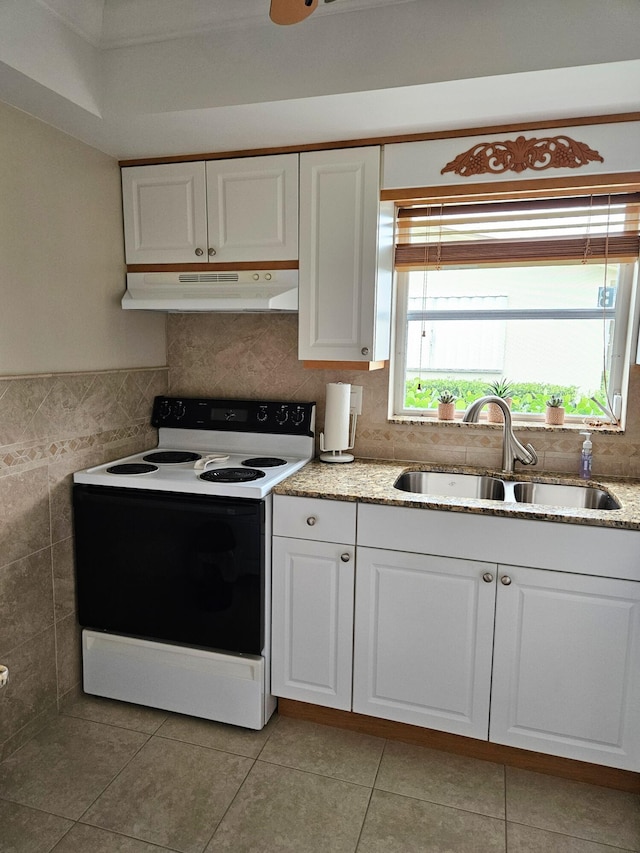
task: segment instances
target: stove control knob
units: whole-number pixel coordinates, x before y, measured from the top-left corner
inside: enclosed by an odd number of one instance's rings
[[[294,425],[299,426],[303,423],[305,414],[304,409],[300,406],[296,406],[291,415],[291,420]]]
[[[260,405],[258,409],[256,417],[258,422],[265,422],[268,418],[268,407],[265,405]]]
[[[269,281],[272,279],[272,275],[270,273],[266,273],[265,276],[265,280]]]
[[[176,420],[180,420],[185,416],[186,412],[186,407],[183,401],[178,400],[175,404],[173,409],[173,413]]]
[[[259,274],[255,273],[257,274],[253,274],[252,278],[254,279],[252,280],[258,281],[260,277]]]
[[[279,425],[284,425],[289,417],[288,405],[282,405],[276,412],[275,416],[276,420]]]
[[[170,416],[171,412],[171,405],[168,400],[164,400],[159,404],[158,411],[158,417],[162,420],[164,420]]]

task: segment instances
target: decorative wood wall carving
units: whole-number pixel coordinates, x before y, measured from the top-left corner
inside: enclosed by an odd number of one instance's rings
[[[604,162],[604,157],[584,143],[563,135],[554,137],[528,138],[520,136],[513,140],[479,143],[459,155],[441,170],[441,175],[451,171],[463,177],[489,173],[500,174],[509,171],[519,173],[529,169],[536,171],[541,171],[552,168],[578,168],[592,161]]]

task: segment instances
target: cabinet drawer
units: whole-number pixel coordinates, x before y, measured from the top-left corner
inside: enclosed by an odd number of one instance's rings
[[[355,544],[357,503],[320,499],[275,495],[273,507],[273,535],[349,544]]]

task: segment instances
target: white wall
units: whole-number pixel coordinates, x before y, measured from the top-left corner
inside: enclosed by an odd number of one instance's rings
[[[164,317],[140,312],[124,312],[118,303],[125,287],[119,172],[117,161],[20,112],[0,103],[0,375],[7,375],[162,366],[166,362]]]

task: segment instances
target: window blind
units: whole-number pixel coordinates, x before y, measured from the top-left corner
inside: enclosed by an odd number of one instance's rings
[[[630,261],[638,258],[640,251],[640,192],[606,195],[475,203],[420,203],[400,207],[397,212],[395,261],[397,270],[405,270],[483,264],[553,262],[619,260]]]

